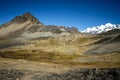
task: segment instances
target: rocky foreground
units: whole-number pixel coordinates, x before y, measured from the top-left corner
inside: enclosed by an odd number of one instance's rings
[[[0,80],[28,80],[27,77],[25,76],[28,76],[31,78],[29,80],[120,80],[120,68],[105,68],[101,69],[95,68],[87,69],[89,68],[81,68],[83,69],[72,70],[65,73],[58,74],[56,73],[51,73],[44,75],[43,76],[44,72],[36,72],[32,73],[29,71],[15,70],[17,69],[7,70],[0,70]],[[29,75],[30,75],[32,76],[30,77]]]

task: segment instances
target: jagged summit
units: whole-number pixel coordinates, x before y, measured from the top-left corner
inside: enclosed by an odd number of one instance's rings
[[[24,14],[20,16],[16,16],[12,21],[13,22],[19,23],[23,23],[27,21],[30,21],[31,23],[38,24],[42,24],[40,21],[29,12],[28,12],[24,13]]]

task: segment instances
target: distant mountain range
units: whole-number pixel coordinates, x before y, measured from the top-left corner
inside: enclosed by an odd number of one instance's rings
[[[84,33],[97,34],[109,31],[115,29],[120,29],[120,25],[119,24],[115,24],[107,23],[105,25],[97,26],[90,28],[90,27],[83,31],[82,32]]]

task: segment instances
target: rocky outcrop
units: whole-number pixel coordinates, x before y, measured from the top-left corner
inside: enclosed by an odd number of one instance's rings
[[[24,13],[24,14],[20,16],[16,16],[12,21],[12,22],[19,23],[23,23],[27,21],[30,21],[31,23],[38,24],[42,24],[38,19],[34,17],[31,13],[28,12]]]

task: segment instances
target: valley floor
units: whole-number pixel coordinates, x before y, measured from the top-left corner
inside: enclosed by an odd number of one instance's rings
[[[120,80],[120,68],[101,68],[97,66],[97,68],[95,68],[95,66],[88,67],[88,65],[66,65],[50,63],[38,62],[30,61],[19,59],[20,60],[8,59],[0,58],[0,80]]]
[[[79,39],[74,40],[76,41],[72,41],[56,40],[52,39],[42,40],[34,40],[30,41],[30,45],[29,43],[20,45],[18,46],[9,46],[10,44],[5,45],[5,47],[8,46],[7,48],[3,49],[0,50],[0,80],[120,80],[120,53],[118,52],[109,54],[93,55],[83,54],[90,49],[94,48],[95,47],[99,45],[94,45],[90,46],[88,45],[96,41],[90,38],[81,38]],[[4,47],[3,44],[8,43],[10,42],[6,41],[6,42],[1,41],[0,45],[1,43],[2,48]]]

